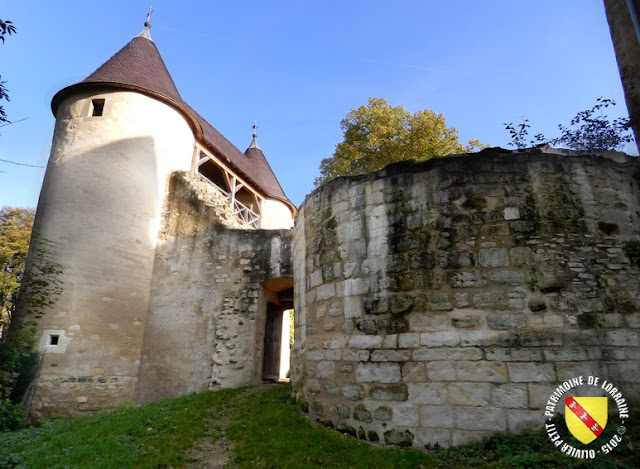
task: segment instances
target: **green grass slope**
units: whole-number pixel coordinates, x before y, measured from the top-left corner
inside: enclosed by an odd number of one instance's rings
[[[307,421],[289,396],[287,386],[277,386],[263,389],[245,388],[189,395],[143,406],[123,405],[114,410],[71,419],[58,419],[45,422],[40,426],[13,432],[0,433],[0,469],[11,468],[167,468],[190,467],[269,468],[494,468],[545,468],[566,467],[631,468],[640,467],[638,453],[631,448],[638,435],[629,431],[625,437],[625,444],[606,456],[599,455],[594,461],[575,460],[560,453],[548,440],[542,430],[520,436],[500,435],[477,444],[446,450],[419,451],[410,449],[375,447],[335,431],[322,428]],[[212,465],[202,448],[204,441],[212,445],[223,440],[230,450],[225,461]]]

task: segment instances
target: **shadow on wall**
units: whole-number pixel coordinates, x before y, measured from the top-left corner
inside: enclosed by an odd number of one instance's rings
[[[146,317],[154,256],[155,240],[151,233],[158,224],[159,209],[157,202],[163,196],[157,182],[154,142],[152,138],[141,137],[121,140],[76,154],[58,151],[50,158],[39,202],[34,229],[39,238],[47,242],[49,259],[61,266],[62,291],[57,301],[38,322],[38,329],[45,354],[36,389],[32,409],[34,416],[47,411],[48,406],[74,413],[92,408],[109,407],[134,398],[142,340],[142,327]],[[39,247],[37,239],[30,253],[36,253]],[[57,335],[56,343],[46,340]]]
[[[278,294],[292,285],[291,247],[292,230],[235,230],[224,227],[208,206],[199,202],[197,195],[173,186],[166,204],[174,213],[165,213],[165,219],[191,228],[183,236],[174,236],[180,232],[169,225],[162,228],[167,235],[159,241],[156,251],[149,310],[146,325],[137,402],[143,403],[185,393],[257,383],[262,380],[264,334],[269,309],[282,300]]]

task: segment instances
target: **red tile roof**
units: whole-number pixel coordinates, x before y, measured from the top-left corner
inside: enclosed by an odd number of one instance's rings
[[[285,202],[295,214],[296,208],[287,198],[269,164],[260,149],[244,154],[230,142],[182,99],[155,44],[148,38],[137,36],[87,78],[81,82],[62,89],[52,99],[52,110],[55,116],[62,100],[70,94],[80,88],[94,87],[99,84],[111,87],[130,89],[147,94],[171,104],[183,113],[192,126],[197,140],[216,155],[238,171],[238,175],[243,176],[255,185],[255,189],[272,198]]]

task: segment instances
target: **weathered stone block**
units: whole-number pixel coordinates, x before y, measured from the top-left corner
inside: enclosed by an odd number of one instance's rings
[[[412,356],[413,360],[418,362],[421,361],[439,360],[443,360],[447,358],[447,354],[445,349],[434,348],[428,347],[421,347],[423,348],[412,350]]]
[[[421,427],[434,428],[451,428],[453,425],[453,412],[451,408],[446,406],[422,406],[420,409],[420,423]]]
[[[549,383],[541,384],[528,384],[527,386],[529,398],[529,409],[544,409],[549,399],[549,398],[556,388],[558,384],[547,384]]]
[[[500,269],[500,270],[489,272],[489,279],[493,282],[499,284],[503,284],[515,286],[521,285],[525,283],[525,276],[523,271],[512,269]]]
[[[457,308],[465,308],[469,306],[470,306],[469,296],[468,293],[454,293],[454,301]]]
[[[422,383],[418,384],[408,384],[410,402],[420,405],[434,405],[446,403],[447,396],[446,385],[439,383]]]
[[[449,295],[446,293],[432,293],[430,300],[429,307],[431,311],[452,311],[453,307],[450,301]]]
[[[428,314],[416,313],[415,311],[408,316],[409,322],[410,330],[421,332],[432,332],[448,330],[447,317],[445,314]]]
[[[518,207],[505,207],[503,213],[504,219],[507,220],[516,220],[520,218],[520,215]]]
[[[639,336],[638,332],[626,330],[616,330],[614,331],[604,331],[603,336],[603,344],[609,346],[617,346],[619,347],[634,346],[636,347],[640,345]]]
[[[343,301],[343,308],[344,316],[346,319],[363,317],[363,310],[362,303],[359,297],[346,297]]]
[[[507,381],[507,369],[505,365],[501,363],[483,362],[471,361],[473,362],[466,362],[462,361],[457,363],[457,376],[460,381],[479,382],[494,382],[498,383]]]
[[[512,382],[555,382],[556,378],[556,371],[554,365],[551,363],[508,363],[509,377]]]
[[[478,255],[478,263],[483,267],[499,268],[500,267],[509,267],[509,253],[507,249],[501,248],[485,248],[479,250]]]
[[[310,276],[309,285],[313,288],[318,286],[322,284],[322,273],[319,269],[315,271],[311,272]]]
[[[327,340],[323,342],[323,348],[326,349],[336,350],[343,349],[346,345],[346,338],[344,337],[339,336]],[[325,351],[325,355],[326,357],[326,353]]]
[[[525,361],[530,362],[543,360],[543,354],[541,349],[535,348],[515,348],[491,347],[485,350],[486,360],[503,362],[514,361]]]
[[[419,428],[416,434],[417,447],[425,447],[430,448],[434,446],[444,448],[451,446],[451,435],[449,430],[441,429],[433,429],[429,428],[427,429]]]
[[[320,350],[309,350],[306,355],[307,360],[313,361],[322,360],[324,359],[324,351]]]
[[[543,347],[560,346],[564,344],[563,332],[554,330],[542,330],[538,331],[522,331],[519,335],[521,345],[525,347]],[[564,333],[565,337],[568,333]]]
[[[401,348],[414,348],[420,346],[420,334],[416,333],[404,333],[398,335],[398,346]]]
[[[347,399],[354,401],[360,400],[364,397],[365,393],[363,386],[356,384],[348,383],[343,386],[342,391],[342,395]]]
[[[321,301],[334,298],[336,296],[335,285],[332,283],[328,284],[324,284],[319,286],[316,292],[317,300]]]
[[[506,430],[507,426],[505,411],[500,409],[480,408],[476,409],[472,408],[456,408],[456,420],[458,428],[465,430],[488,431],[497,432]]]
[[[359,350],[345,349],[343,352],[343,360],[348,361],[367,361],[370,356],[370,352],[366,350]]]
[[[551,362],[560,361],[586,361],[589,359],[588,354],[586,348],[553,348],[544,350],[544,355],[545,359]]]
[[[518,336],[510,332],[502,331],[472,331],[460,330],[458,333],[460,337],[460,345],[465,346],[482,346],[499,345],[505,347],[510,347],[517,344]]]
[[[348,407],[341,404],[335,404],[330,407],[330,413],[334,414],[340,418],[345,419],[350,418],[351,414],[351,412],[349,408]]]
[[[480,319],[476,316],[460,316],[451,318],[451,322],[453,327],[458,328],[474,328],[480,323]]]
[[[428,332],[419,334],[420,340],[420,344],[426,346],[432,347],[447,346],[455,346],[460,344],[460,337],[456,331],[446,331],[442,332]]]
[[[476,264],[475,253],[471,251],[442,251],[438,252],[439,266],[445,269],[456,269],[473,266]]]
[[[504,313],[500,314],[495,314],[487,316],[487,322],[489,326],[493,329],[502,330],[515,329],[524,326],[526,322],[524,314],[513,314]]]
[[[393,314],[404,314],[412,310],[414,306],[414,300],[412,297],[405,295],[395,295],[390,298],[389,302],[390,306],[390,312]]]
[[[363,320],[359,321],[356,325],[357,329],[365,333],[370,335],[372,334],[376,334],[378,330],[378,326],[375,320]]]
[[[340,395],[340,388],[334,383],[330,381],[326,383],[325,384],[325,390],[329,395],[336,396]]]
[[[380,348],[382,345],[382,336],[372,336],[368,335],[366,336],[353,336],[349,341],[348,346],[352,348],[359,349],[363,349]]]
[[[490,400],[493,385],[484,383],[452,383],[448,388],[448,399],[449,403],[455,406],[464,406],[468,407],[475,406],[483,406],[488,404]]]
[[[379,407],[374,411],[373,416],[376,420],[381,421],[388,421],[392,419],[393,415],[393,411],[390,407],[384,406],[380,406],[382,407]]]
[[[364,405],[360,404],[356,406],[353,412],[353,417],[355,420],[367,423],[372,423],[372,414]]]
[[[402,381],[406,383],[420,382],[424,382],[426,379],[426,369],[424,363],[414,362],[408,362],[403,365],[401,370],[402,374]]]
[[[310,412],[318,416],[323,416],[324,412],[324,407],[322,402],[320,401],[312,401],[310,405]]]
[[[531,248],[527,247],[514,247],[509,250],[512,265],[516,266],[531,265],[535,265],[536,261],[535,254]]]
[[[384,433],[385,444],[389,445],[404,446],[409,447],[413,445],[414,436],[409,430],[399,431],[393,429]]]
[[[411,355],[410,350],[374,350],[371,354],[371,361],[376,362],[404,362],[409,360]]]
[[[439,362],[430,362],[426,364],[427,374],[428,378],[432,381],[454,381],[456,378],[456,373],[455,364],[449,361],[441,361]]]
[[[369,394],[372,399],[383,401],[406,401],[408,398],[408,388],[406,384],[402,383],[397,385],[375,386],[370,389]]]
[[[473,295],[472,300],[475,307],[480,309],[484,309],[503,310],[507,308],[508,304],[508,299],[506,295],[502,293],[496,292],[481,292]]]
[[[449,278],[449,284],[454,288],[482,288],[486,287],[488,283],[485,277],[482,272],[477,270],[472,271],[456,272],[451,274]]]
[[[465,347],[463,348],[450,348],[446,349],[446,355],[447,359],[456,361],[461,360],[479,360],[483,358],[483,354],[482,350],[478,348]]]
[[[542,412],[529,410],[510,410],[507,414],[507,418],[508,428],[510,432],[517,433],[521,432],[526,429],[538,430],[544,427],[545,421],[545,417]]]
[[[505,384],[494,387],[491,399],[491,406],[499,408],[522,408],[526,409],[528,406],[528,393],[526,385]]]
[[[334,372],[334,362],[320,361],[317,366],[317,377],[324,379],[332,379]]]
[[[356,379],[358,382],[369,383],[398,383],[401,379],[401,372],[400,365],[396,363],[360,363],[356,369]]]
[[[315,395],[319,393],[321,389],[320,384],[317,380],[313,379],[309,379],[306,383],[306,390],[308,394]]]
[[[398,338],[397,334],[388,334],[383,340],[383,348],[389,348],[393,349],[398,348]]]
[[[584,376],[602,376],[602,366],[597,362],[556,362],[555,367],[557,375],[557,380],[560,382],[574,378],[581,375]]]
[[[620,363],[609,363],[605,365],[606,369],[608,370],[608,374],[615,383],[624,383],[625,387],[623,388],[625,392],[625,396],[629,395],[626,390],[628,387],[630,390],[634,388],[628,385],[631,383],[640,383],[640,377],[638,361],[636,360]]]

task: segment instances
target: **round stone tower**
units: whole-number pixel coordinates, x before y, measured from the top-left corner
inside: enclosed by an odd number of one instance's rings
[[[44,354],[32,409],[34,415],[47,415],[49,407],[91,410],[134,399],[154,260],[154,252],[168,177],[175,170],[190,170],[194,148],[194,123],[181,106],[181,98],[149,34],[147,23],[145,30],[85,80],[58,92],[51,103],[56,122],[50,158],[38,206],[34,232],[30,271],[36,276],[49,265],[57,272],[54,279],[48,277],[45,302],[56,301],[52,306],[45,306],[44,315],[38,322],[40,347]]]

